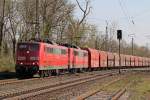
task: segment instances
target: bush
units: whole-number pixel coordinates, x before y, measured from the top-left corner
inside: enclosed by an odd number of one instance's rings
[[[12,57],[8,56],[4,56],[0,57],[0,72],[10,72],[15,71],[15,63]]]

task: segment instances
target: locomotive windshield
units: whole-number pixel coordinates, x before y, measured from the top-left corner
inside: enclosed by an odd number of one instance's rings
[[[28,50],[28,48],[27,44],[18,44],[18,50],[24,50],[22,51],[27,50]]]
[[[29,50],[30,51],[38,51],[39,49],[39,44],[29,43],[19,43],[18,46],[18,50],[25,51]]]
[[[29,50],[32,51],[38,51],[39,49],[39,44],[30,44],[29,46]]]

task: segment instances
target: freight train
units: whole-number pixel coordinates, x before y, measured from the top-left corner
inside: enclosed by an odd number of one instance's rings
[[[103,51],[98,50],[90,48],[81,48],[74,46],[66,44],[60,44],[62,45],[54,44],[49,42],[37,41],[30,41],[28,42],[21,42],[17,44],[16,61],[16,66],[15,68],[17,77],[28,76],[32,77],[33,75],[38,74],[42,77],[53,75],[57,75],[64,72],[74,72],[89,71],[105,69],[120,68],[124,68],[143,67],[148,67],[150,64],[150,58],[130,55],[126,55],[122,54],[120,56],[116,53],[114,53]]]

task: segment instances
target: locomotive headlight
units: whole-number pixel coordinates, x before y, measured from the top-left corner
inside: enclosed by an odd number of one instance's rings
[[[35,65],[34,61],[32,64]]]
[[[26,60],[26,57],[20,56],[18,56],[17,60]]]
[[[39,60],[39,57],[30,57],[30,60]]]

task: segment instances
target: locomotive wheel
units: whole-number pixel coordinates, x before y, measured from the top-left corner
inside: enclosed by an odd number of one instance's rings
[[[76,70],[77,73],[81,73],[81,69],[79,68],[77,69]]]
[[[48,70],[47,72],[48,76],[51,76],[51,71]]]
[[[53,76],[57,76],[60,75],[60,71],[58,70],[53,70],[52,73]]]
[[[23,76],[19,73],[16,73],[16,78],[21,79],[22,77]]]
[[[56,76],[56,71],[54,70],[53,69],[51,75],[54,76]]]
[[[58,70],[60,69],[56,70],[56,75],[59,76],[60,74],[60,70]]]
[[[33,76],[33,74],[29,74],[28,76],[27,74],[27,78],[32,78]]]

